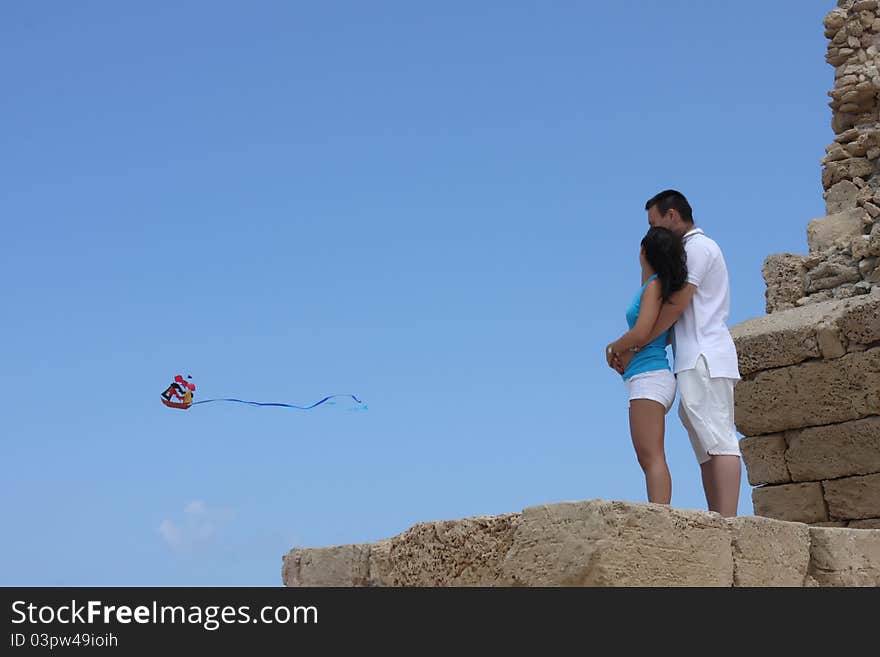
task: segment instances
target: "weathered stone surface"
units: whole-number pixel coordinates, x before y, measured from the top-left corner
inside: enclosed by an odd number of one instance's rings
[[[477,516],[463,519],[420,523],[391,539],[370,558],[370,584],[384,586],[485,586],[504,585],[499,565],[510,547],[516,523],[520,521],[519,513],[495,516]]]
[[[796,522],[811,523],[829,520],[824,503],[822,486],[818,481],[808,483],[796,483],[773,486],[763,486],[752,490],[752,498],[755,515]]]
[[[739,517],[730,520],[733,530],[734,586],[744,587],[751,586],[799,587],[804,585],[810,561],[810,543],[809,526],[800,523],[782,522],[760,517]]]
[[[848,524],[849,527],[855,529],[869,529],[880,530],[880,518],[871,518],[869,519],[863,519],[850,521]]]
[[[749,483],[754,486],[768,484],[788,483],[792,481],[786,463],[786,443],[783,434],[771,434],[757,437],[746,437],[740,441],[740,447],[747,472]]]
[[[863,202],[863,206],[873,220],[880,216],[880,207],[869,201]],[[877,154],[880,156],[880,153]]]
[[[866,235],[860,234],[856,235],[851,239],[850,248],[853,258],[860,260],[864,258],[880,256],[880,224],[875,224],[872,228],[870,234]]]
[[[831,359],[839,357],[846,353],[846,343],[842,336],[840,331],[836,324],[830,321],[822,321],[816,327],[816,334],[817,340],[822,357],[826,359]]]
[[[880,586],[880,532],[859,530],[811,527],[810,531],[811,543],[811,557],[808,575],[818,586]]]
[[[857,528],[816,530],[805,525],[759,517],[722,518],[714,513],[678,510],[662,505],[590,500],[534,506],[518,514],[479,516],[451,521],[421,523],[397,536],[372,543],[316,548],[296,548],[283,557],[282,578],[286,586],[663,586],[738,586],[865,585],[880,567],[880,554],[875,553],[880,532]],[[868,528],[880,517],[852,523]],[[826,524],[843,522],[819,520]]]
[[[828,38],[832,38],[846,22],[846,14],[845,10],[838,8],[834,8],[823,20],[823,24],[825,28],[825,36]]]
[[[833,290],[835,298],[842,298],[837,296],[838,288],[861,280],[861,274],[854,263],[826,262],[807,273],[807,292],[812,293],[823,290]]]
[[[838,244],[844,244],[848,245],[853,237],[862,233],[863,219],[868,213],[862,208],[852,208],[828,216],[810,221],[807,228],[807,238],[810,251],[824,251]]]
[[[822,173],[822,179],[823,187],[827,189],[836,183],[842,180],[851,180],[857,177],[868,177],[874,172],[874,166],[870,161],[864,158],[851,158],[851,159],[835,162],[828,163]],[[840,106],[836,114],[841,117],[847,114],[851,114],[859,110],[858,105],[849,103]],[[841,49],[842,54],[846,49]]]
[[[807,282],[804,256],[792,254],[775,254],[767,257],[762,268],[762,273],[766,286],[765,298],[766,302],[766,312],[771,313],[793,307],[798,299],[805,295]]]
[[[346,545],[316,548],[295,548],[283,557],[282,580],[286,586],[308,587],[321,586],[367,586],[369,575],[369,562],[370,544],[350,544]]]
[[[816,334],[816,326],[824,318],[835,310],[838,302],[822,305],[817,304],[778,312],[737,324],[729,329],[736,347],[740,372],[743,377],[762,370],[797,364],[806,360],[820,357],[819,345]]]
[[[880,347],[861,352],[849,353],[835,360],[811,362],[757,373],[753,378],[740,381],[735,388],[735,419],[738,430],[745,436],[756,436],[793,429],[837,423],[880,414]]]
[[[843,180],[831,186],[826,195],[826,215],[832,215],[856,207],[859,189],[850,180]],[[843,153],[842,148],[838,152]]]
[[[859,420],[786,432],[785,439],[787,446],[784,457],[787,466],[786,471],[794,482],[814,481],[880,472],[880,415]],[[747,459],[746,464],[749,470],[751,483],[751,466]]]
[[[852,343],[869,345],[880,341],[880,290],[875,290],[871,294],[852,299],[819,302],[749,320],[733,326],[730,330],[737,349],[741,375],[746,376],[758,371],[797,364],[806,360],[822,357],[831,358],[839,356]]]
[[[825,496],[830,517],[836,519],[849,519],[872,518],[880,516],[880,473],[861,476],[855,476],[824,482]]]
[[[733,582],[732,532],[725,519],[716,514],[696,511],[680,511],[661,505],[592,500],[539,506],[525,509],[510,551],[502,566],[510,584],[534,586],[731,586]]]
[[[854,128],[845,131],[835,136],[834,141],[840,143],[847,143],[854,140],[858,138],[860,132]],[[854,77],[853,84],[858,80]],[[842,78],[840,78],[841,84],[843,84]]]
[[[828,163],[848,159],[854,156],[852,145],[858,142],[853,142],[845,147],[834,141],[826,150],[826,156],[822,158],[820,162],[824,165]],[[832,195],[832,190],[839,188],[835,195],[841,195],[841,192],[847,189],[846,185],[851,185],[855,192],[853,199],[857,197],[858,189],[850,180],[845,180],[837,183],[830,188],[826,194],[827,198]],[[853,87],[846,87],[842,89],[836,89],[828,94],[836,100],[845,98],[852,93]],[[841,207],[833,212],[835,212],[855,206],[855,204],[843,203]]]
[[[871,294],[849,302],[844,305],[839,316],[835,320],[847,342],[868,345],[880,342],[880,290],[875,289]]]

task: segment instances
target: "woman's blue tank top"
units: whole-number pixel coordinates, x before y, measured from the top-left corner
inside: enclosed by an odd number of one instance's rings
[[[650,343],[637,352],[624,372],[622,380],[626,380],[635,375],[656,370],[671,370],[666,353],[666,345],[668,330],[660,335]],[[649,282],[658,277],[654,274],[643,284],[626,313],[627,322],[630,329],[634,328],[639,315],[642,296]]]

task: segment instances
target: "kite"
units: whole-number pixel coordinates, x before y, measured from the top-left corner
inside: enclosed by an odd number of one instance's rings
[[[217,402],[230,402],[256,406],[279,407],[308,410],[325,403],[332,406],[336,403],[330,400],[336,397],[350,397],[361,406],[348,410],[367,410],[368,406],[354,395],[348,394],[338,394],[330,395],[308,406],[301,406],[283,403],[263,402],[250,401],[233,398],[223,398],[194,401],[195,384],[184,379],[182,375],[176,375],[173,381],[160,395],[160,399],[165,406],[172,408],[186,410],[196,405]],[[191,376],[186,377],[191,380]]]

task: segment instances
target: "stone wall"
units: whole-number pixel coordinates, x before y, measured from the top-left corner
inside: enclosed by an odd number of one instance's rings
[[[766,316],[731,328],[737,347],[743,379],[736,387],[736,424],[745,438],[741,444],[757,515],[816,524],[880,528],[880,102],[880,10],[876,1],[843,0],[824,18],[825,34],[829,41],[826,59],[835,68],[834,89],[830,92],[834,138],[822,160],[822,179],[827,217],[811,220],[807,227],[808,255],[782,254],[768,256],[762,270],[766,284]]]
[[[829,40],[826,61],[835,67],[834,87],[830,92],[834,138],[822,160],[822,182],[827,216],[810,221],[807,228],[808,255],[776,254],[766,258],[762,271],[766,284],[766,311],[770,313],[833,299],[842,299],[864,294],[880,283],[880,103],[880,11],[875,0],[862,1],[844,0],[824,19],[825,35]]]
[[[394,537],[375,542],[318,548],[295,548],[282,558],[282,581],[288,586],[697,586],[743,587],[752,586],[880,586],[880,531],[816,527],[752,516],[727,519],[710,512],[677,510],[662,505],[590,500],[541,505],[510,514],[421,523]]]
[[[741,445],[750,483],[755,487],[752,494],[755,515],[814,524],[880,528],[880,287],[858,298],[818,303],[779,312],[734,326],[731,330],[737,348],[742,379],[735,388],[737,429],[746,436]]]

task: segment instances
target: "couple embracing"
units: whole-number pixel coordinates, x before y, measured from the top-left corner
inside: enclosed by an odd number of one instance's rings
[[[648,200],[645,207],[650,228],[641,243],[642,285],[625,315],[630,330],[606,347],[606,363],[623,377],[628,393],[631,436],[639,463],[644,471],[649,502],[669,504],[671,500],[671,481],[664,450],[665,416],[672,406],[678,388],[680,419],[688,434],[700,469],[708,508],[725,516],[737,515],[741,470],[739,443],[734,423],[734,386],[740,377],[735,346],[727,327],[730,293],[727,267],[719,246],[694,225],[692,210],[685,196],[676,190],[664,190]],[[670,367],[665,351],[668,341],[673,345],[674,369]]]

